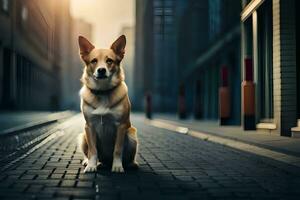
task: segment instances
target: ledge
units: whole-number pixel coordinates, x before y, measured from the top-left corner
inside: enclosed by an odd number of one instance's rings
[[[257,129],[262,129],[271,130],[275,130],[277,128],[275,123],[267,123],[263,122],[265,123],[258,123],[256,126]]]

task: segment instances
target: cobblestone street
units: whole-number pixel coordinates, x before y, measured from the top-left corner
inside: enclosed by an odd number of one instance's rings
[[[300,172],[299,168],[253,154],[246,153],[204,140],[198,139],[190,136],[153,127],[145,123],[143,117],[136,115],[132,117],[133,124],[137,127],[140,141],[139,151],[137,159],[140,165],[139,171],[127,171],[123,174],[110,173],[110,169],[98,169],[97,173],[83,174],[82,157],[77,145],[77,136],[83,129],[83,120],[81,115],[77,115],[59,125],[59,129],[44,140],[23,154],[22,158],[15,157],[13,164],[4,166],[0,175],[0,199],[137,199],[245,199],[299,199]]]

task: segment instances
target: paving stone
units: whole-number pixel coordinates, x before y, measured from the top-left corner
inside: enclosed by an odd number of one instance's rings
[[[74,181],[76,180],[63,180],[60,185],[62,187],[74,187],[76,182]]]
[[[78,181],[76,185],[78,187],[85,187],[89,188],[93,187],[94,182],[92,181]]]
[[[138,128],[140,145],[137,159],[140,165],[139,170],[127,171],[123,174],[117,174],[111,173],[110,169],[100,168],[97,173],[83,173],[82,156],[77,145],[77,135],[83,131],[83,121],[81,117],[72,118],[72,126],[68,126],[63,130],[64,134],[50,141],[7,170],[0,174],[0,199],[100,199],[137,199],[150,200],[169,199],[176,200],[189,199],[298,199],[300,194],[299,186],[300,182],[300,176],[299,169],[270,159],[232,149],[224,146],[173,132],[160,129],[147,125],[141,120],[133,118],[133,124]]]

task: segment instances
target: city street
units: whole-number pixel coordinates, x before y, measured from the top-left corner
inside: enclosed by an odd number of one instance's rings
[[[130,200],[185,200],[243,199],[300,200],[300,17],[300,1],[292,0],[242,0],[238,1],[224,0],[66,0],[59,1],[49,0],[0,0],[0,200],[49,199],[66,200],[101,200],[105,199]],[[86,130],[85,140],[79,146],[78,137]],[[136,155],[136,129],[130,126],[130,122],[137,128],[138,150]],[[89,160],[84,157],[80,147],[88,154]],[[138,170],[133,160],[135,155],[139,166]],[[125,130],[129,135],[124,140]],[[96,153],[103,165],[98,162]]]
[[[0,184],[0,199],[144,199],[173,199],[281,199],[299,199],[300,171],[297,167],[276,160],[269,157],[262,157],[253,153],[248,153],[219,144],[165,129],[153,126],[139,114],[133,114],[132,119],[133,124],[137,127],[140,144],[137,160],[141,167],[137,170],[131,170],[121,174],[112,173],[109,169],[98,169],[97,173],[83,174],[82,155],[77,144],[77,135],[82,132],[84,120],[79,114],[54,125],[48,125],[41,130],[51,132],[45,139],[11,157],[7,163],[1,163]],[[1,152],[2,158],[6,156]]]

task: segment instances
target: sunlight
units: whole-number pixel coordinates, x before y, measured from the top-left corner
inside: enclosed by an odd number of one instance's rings
[[[112,41],[117,38],[123,26],[134,26],[135,8],[135,0],[121,0],[123,1],[115,0],[71,0],[71,14],[76,18],[81,18],[93,25],[93,40],[97,46],[102,47],[106,47],[110,45]]]

